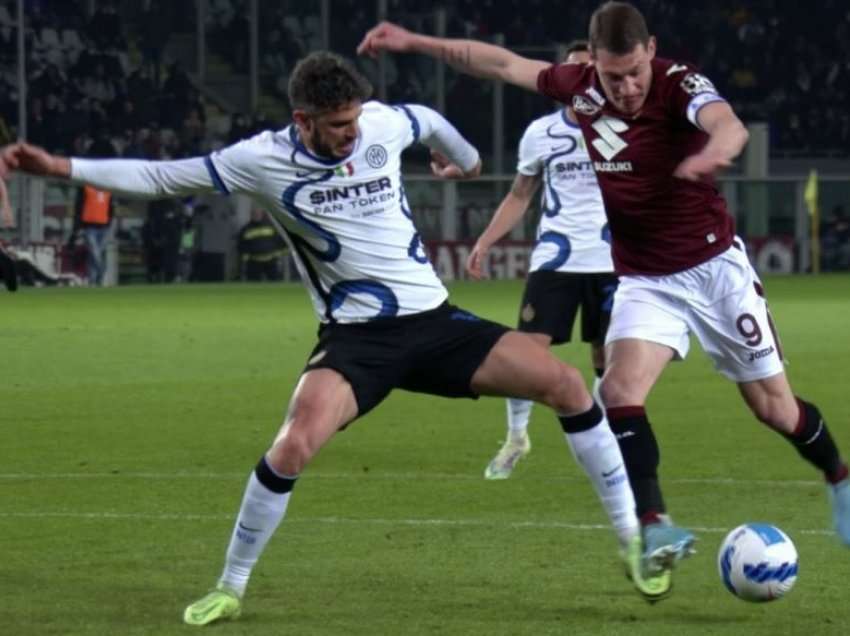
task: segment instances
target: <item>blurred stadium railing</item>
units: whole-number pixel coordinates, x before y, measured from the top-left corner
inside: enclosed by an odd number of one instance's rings
[[[811,219],[804,200],[806,179],[781,177],[758,179],[730,176],[718,182],[736,219],[738,232],[749,245],[751,258],[761,273],[790,273],[811,271]],[[440,256],[435,263],[442,274],[449,279],[464,278],[463,263],[469,248],[488,223],[496,207],[512,181],[512,175],[486,176],[474,181],[447,182],[422,174],[405,177],[405,190],[417,228],[424,242],[432,247],[432,255]],[[46,243],[63,244],[71,229],[76,188],[64,182],[28,180],[25,192],[23,179],[16,177],[10,181],[10,194],[14,210],[19,210],[21,197],[27,197],[30,205],[38,207],[38,214],[20,216],[14,232],[20,243]],[[140,248],[145,202],[118,199],[115,232],[122,263],[121,279],[124,283],[143,280]],[[506,245],[522,248],[523,258],[503,267],[494,262],[495,275],[524,275],[526,268],[525,252],[532,242],[539,213],[535,206],[506,240]],[[824,216],[828,219],[831,211],[850,202],[850,180],[843,177],[820,177],[820,201]],[[11,239],[12,232],[5,229],[0,235]],[[497,261],[506,257],[498,251],[493,255]]]

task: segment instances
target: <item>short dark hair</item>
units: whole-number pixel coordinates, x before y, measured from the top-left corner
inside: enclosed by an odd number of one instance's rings
[[[589,45],[587,40],[581,39],[577,39],[570,42],[564,46],[561,52],[561,58],[559,61],[563,63],[572,53],[579,52],[589,52]]]
[[[600,6],[591,16],[589,32],[590,52],[595,53],[598,49],[603,49],[615,55],[625,55],[632,52],[638,44],[648,45],[649,39],[649,32],[644,18],[640,11],[632,5],[624,2],[610,1]]]
[[[334,110],[355,101],[365,102],[372,94],[373,89],[371,84],[348,60],[331,52],[319,51],[310,54],[300,60],[294,68],[288,83],[288,93],[291,109],[303,110],[311,114]]]

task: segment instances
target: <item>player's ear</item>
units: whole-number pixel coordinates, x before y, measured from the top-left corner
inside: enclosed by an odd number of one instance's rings
[[[656,49],[657,45],[655,36],[650,36],[648,42],[647,47],[647,51],[649,55],[650,60],[655,57]]]
[[[312,119],[306,111],[298,109],[295,109],[292,114],[293,119],[299,129],[304,132],[311,132],[313,123]]]

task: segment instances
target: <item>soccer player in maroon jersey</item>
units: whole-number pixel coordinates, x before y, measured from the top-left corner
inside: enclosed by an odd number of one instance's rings
[[[788,439],[800,454],[825,475],[838,537],[850,547],[850,482],[847,469],[817,407],[795,396],[784,373],[780,345],[769,315],[761,283],[749,263],[723,199],[712,180],[716,172],[729,165],[747,143],[747,130],[710,81],[689,65],[656,57],[656,39],[650,36],[644,18],[636,8],[624,2],[606,2],[592,14],[589,35],[592,65],[556,65],[519,56],[503,48],[472,40],[436,38],[414,33],[385,21],[367,33],[357,52],[374,55],[381,51],[420,53],[441,59],[462,72],[507,82],[542,93],[574,108],[595,167],[610,224],[614,263],[621,277],[606,342],[606,370],[601,389],[611,426],[618,435],[644,529],[644,559],[647,572],[667,577],[675,562],[692,551],[693,534],[670,524],[658,482],[659,449],[644,408],[647,395],[669,362],[687,355],[689,334],[694,333],[721,373],[736,383],[753,415]]]

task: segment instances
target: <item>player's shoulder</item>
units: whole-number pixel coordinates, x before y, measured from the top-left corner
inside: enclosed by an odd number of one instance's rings
[[[692,96],[705,92],[717,92],[713,84],[701,71],[698,67],[691,63],[656,57],[653,61],[653,72],[657,82],[667,91],[673,91],[680,89]]]
[[[363,108],[360,119],[360,126],[364,133],[371,136],[394,136],[401,128],[407,128],[411,126],[411,120],[414,116],[407,105],[403,104],[395,105],[390,105],[374,100],[363,104]]]
[[[528,124],[526,130],[536,132],[545,132],[550,126],[562,123],[562,116],[563,108],[559,108],[535,119]]]
[[[267,151],[282,143],[289,143],[288,135],[290,127],[278,130],[273,130],[269,129],[258,132],[251,136],[241,140],[235,143],[247,151],[262,152]]]
[[[362,116],[369,117],[385,115],[390,114],[395,112],[395,109],[391,106],[376,100],[370,100],[362,104]]]
[[[413,116],[410,111],[409,104],[386,104],[379,101],[373,100],[363,104],[363,108],[361,117],[369,121],[382,122],[407,122]]]
[[[664,81],[675,81],[682,78],[684,74],[698,70],[693,64],[686,62],[678,61],[666,58],[655,57],[652,61],[653,71],[655,75]]]
[[[579,89],[585,85],[591,84],[595,73],[594,68],[591,64],[572,62],[566,62],[555,64],[547,71],[552,74],[560,83],[573,86],[574,88]]]
[[[233,156],[242,156],[249,155],[258,157],[275,153],[279,151],[279,146],[287,140],[287,135],[288,129],[281,130],[267,130],[259,132],[249,137],[237,141],[229,145],[218,150],[214,154],[227,152]]]
[[[560,116],[561,109],[548,113],[533,120],[527,125],[522,137],[528,141],[538,141],[544,139],[548,136],[562,124],[561,115]]]
[[[591,64],[576,62],[563,62],[552,66],[552,72],[563,77],[567,77],[579,82],[588,80],[594,75],[594,68]]]

